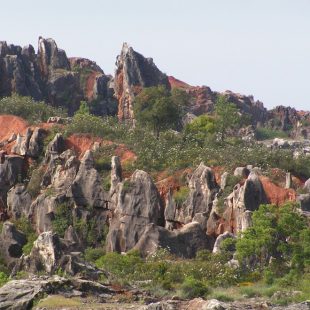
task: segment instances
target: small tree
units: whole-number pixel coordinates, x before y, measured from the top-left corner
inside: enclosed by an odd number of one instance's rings
[[[86,101],[82,101],[81,100],[80,105],[79,109],[76,112],[76,114],[89,115],[90,113],[90,109]]]
[[[186,125],[185,129],[185,133],[188,134],[194,135],[197,140],[202,141],[209,135],[213,135],[216,131],[216,123],[214,117],[211,116],[206,114],[204,114],[196,118],[190,123]]]
[[[159,86],[157,87],[152,87],[143,89],[141,93],[135,98],[134,111],[135,117],[138,123],[144,126],[146,126],[152,129],[156,137],[158,138],[161,131],[168,129],[175,129],[179,125],[182,114],[182,107],[178,100],[163,86]]]
[[[216,122],[217,130],[220,134],[221,138],[223,141],[229,130],[231,130],[240,127],[242,120],[241,114],[239,112],[235,104],[234,103],[230,103],[225,95],[219,95],[217,98],[215,106],[215,115],[217,120]]]

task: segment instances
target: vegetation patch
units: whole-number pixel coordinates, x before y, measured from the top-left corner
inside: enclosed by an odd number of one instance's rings
[[[31,97],[25,97],[15,94],[14,93],[11,97],[7,97],[0,99],[0,114],[8,114],[17,116],[21,117],[26,120],[30,123],[33,124],[33,123],[46,122],[49,117],[56,116],[61,116],[66,117],[66,112],[62,109],[52,107],[43,102],[34,101]]]

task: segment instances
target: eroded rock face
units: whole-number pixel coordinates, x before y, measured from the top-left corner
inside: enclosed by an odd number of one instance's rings
[[[177,212],[177,221],[181,223],[188,223],[194,220],[198,220],[194,217],[203,217],[207,220],[211,211],[212,205],[215,198],[216,194],[219,190],[219,186],[217,185],[213,171],[208,167],[201,163],[197,169],[194,172],[189,181],[189,185],[190,192],[188,197],[184,203],[181,207]],[[202,227],[205,229],[207,227]]]
[[[251,115],[253,125],[265,123],[268,118],[267,109],[265,109],[263,103],[259,101],[255,101],[253,96],[247,96],[229,91],[227,91],[220,93],[213,91],[207,86],[196,87],[198,86],[191,86],[183,82],[178,80],[173,77],[169,77],[169,81],[172,88],[179,88],[185,90],[189,94],[190,100],[189,112],[190,112],[197,116],[203,114],[213,112],[217,96],[220,95],[225,95],[230,102],[234,103],[237,107],[242,113]]]
[[[110,251],[126,252],[134,247],[144,232],[146,225],[153,223],[156,225],[163,225],[163,220],[164,216],[159,194],[150,176],[145,171],[136,170],[129,180],[125,180],[117,189],[115,203],[117,204],[110,206],[114,211],[110,224],[109,232],[107,238],[107,250]]]
[[[18,182],[22,180],[24,180],[23,179],[25,175],[25,165],[24,160],[22,157],[15,155],[3,155],[4,159],[0,162],[0,196],[1,200],[5,203],[7,198],[7,193],[10,188]]]
[[[25,185],[16,185],[9,190],[7,198],[7,208],[9,216],[14,220],[16,220],[23,216],[25,217],[29,216],[31,203],[32,203],[32,199],[30,194],[28,192]]]
[[[22,255],[22,247],[26,244],[27,240],[25,235],[21,232],[17,230],[15,226],[12,223],[8,222],[4,222],[2,230],[0,236],[0,240],[1,256],[7,264],[11,268],[19,259]]]
[[[61,258],[62,250],[60,241],[57,235],[50,231],[41,233],[38,238],[34,243],[33,247],[30,254],[26,259],[26,268],[30,271],[35,272],[41,270],[43,270],[48,273],[52,273],[56,269],[57,265],[57,261]]]
[[[57,276],[50,277],[42,276],[44,277],[34,276],[28,279],[13,280],[0,288],[0,309],[6,309],[23,310],[32,308],[34,300],[42,299],[42,296],[47,295],[60,294],[66,296],[81,296],[90,294],[93,296],[99,297],[103,294],[107,297],[113,297],[116,293],[114,290],[97,282],[92,281],[79,278],[64,278]],[[65,291],[68,294],[64,294]]]
[[[213,235],[218,235],[222,234],[226,231],[236,234],[241,231],[243,231],[250,227],[252,223],[251,219],[253,211],[257,210],[260,204],[268,203],[268,201],[261,182],[258,175],[253,170],[249,175],[244,184],[245,185],[236,184],[232,192],[228,197],[224,197],[224,205],[220,207],[217,199],[214,200],[212,210],[207,224],[208,230],[208,234]]]
[[[53,39],[47,39],[40,37],[38,43],[38,53],[36,54],[34,48],[30,45],[23,48],[13,45],[9,45],[5,42],[0,42],[0,97],[9,96],[14,93],[24,96],[29,96],[37,100],[44,100],[55,106],[60,106],[65,107],[68,111],[70,115],[78,109],[81,100],[87,100],[89,103],[95,100],[97,105],[91,111],[100,115],[115,115],[117,104],[114,98],[113,81],[112,77],[105,75],[100,67],[96,63],[86,59],[78,58],[68,59],[64,50],[60,49]]]
[[[81,161],[78,172],[74,180],[68,193],[68,197],[71,197],[77,206],[87,206],[107,208],[107,193],[104,192],[100,176],[98,172],[94,167],[94,159],[91,151],[89,150],[85,152],[85,153]]]
[[[213,253],[217,253],[221,252],[221,245],[223,241],[229,238],[235,238],[235,237],[232,233],[226,232],[225,233],[218,236],[214,244],[213,251]]]
[[[200,224],[196,222],[193,222],[186,225],[180,229],[170,231],[162,227],[151,224],[147,225],[145,230],[139,241],[134,248],[138,250],[144,256],[148,256],[154,254],[159,248],[163,248],[176,255],[180,257],[189,258],[194,258],[198,250],[208,249],[212,249],[212,239],[208,238],[206,234],[202,229]]]
[[[147,87],[163,85],[170,89],[169,78],[158,69],[151,58],[146,58],[135,51],[126,43],[124,42],[121,53],[117,58],[116,65],[117,66],[114,83],[115,85],[115,94],[118,101],[118,116],[120,120],[130,120],[134,119],[133,110],[133,101],[135,96],[141,91],[143,87]]]
[[[30,127],[28,127],[24,136],[21,136],[19,133],[16,138],[15,144],[12,148],[12,153],[14,153],[22,156],[26,156],[26,155],[30,157],[37,158],[40,154],[42,152],[43,146],[43,141],[45,133],[44,129],[39,128],[35,128],[33,131]]]

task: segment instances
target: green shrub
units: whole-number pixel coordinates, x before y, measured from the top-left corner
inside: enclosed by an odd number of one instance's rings
[[[94,262],[100,258],[101,257],[105,255],[105,250],[102,248],[87,248],[84,253],[84,257],[86,261],[90,262]]]
[[[32,197],[33,198],[37,197],[39,195],[41,188],[41,183],[43,179],[44,172],[43,168],[37,168],[32,171],[31,177],[29,182],[27,186],[27,190]]]
[[[245,296],[247,298],[259,297],[260,295],[254,288],[250,287],[241,287],[240,290],[241,294]]]
[[[219,293],[221,292],[212,294],[212,298],[216,299],[223,302],[233,302],[234,300],[235,299],[231,297],[224,293]]]
[[[265,127],[261,127],[256,129],[256,136],[257,140],[265,140],[277,138],[289,138],[288,133],[280,130],[276,130],[269,128]]]
[[[177,205],[180,206],[184,203],[188,196],[190,191],[188,187],[184,186],[183,187],[179,187],[181,188],[173,193],[173,197]]]
[[[30,220],[25,217],[22,217],[20,218],[14,222],[16,228],[21,231],[25,234],[27,239],[27,243],[23,246],[22,250],[25,255],[29,255],[33,246],[33,242],[37,239],[37,235],[31,224]]]
[[[71,208],[68,204],[64,203],[65,204],[61,204],[57,205],[56,210],[54,214],[54,218],[52,222],[52,226],[54,231],[61,237],[63,238],[65,233],[65,232],[70,225],[73,225],[73,221]]]
[[[185,298],[190,299],[192,299],[198,297],[203,297],[207,295],[210,291],[207,285],[201,281],[196,279],[192,277],[186,277],[181,287],[182,296]]]
[[[29,97],[25,97],[17,95],[18,94],[14,94],[10,97],[5,97],[0,100],[0,114],[8,114],[15,115],[21,117],[31,123],[46,122],[49,117],[56,116],[67,116],[63,109],[57,109],[50,106],[43,102],[39,102],[35,101]]]
[[[8,275],[3,272],[0,271],[0,287],[4,285],[4,284],[8,282],[9,278]]]

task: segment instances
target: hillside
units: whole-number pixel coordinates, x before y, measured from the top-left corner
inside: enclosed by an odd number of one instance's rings
[[[309,227],[310,205],[310,113],[280,106],[268,111],[261,102],[254,98],[229,91],[220,94],[206,86],[192,86],[160,71],[151,58],[146,58],[125,43],[117,59],[115,76],[108,75],[93,61],[83,58],[68,58],[53,40],[40,38],[37,54],[32,46],[22,47],[0,42],[0,284],[0,309],[14,309],[72,307],[98,307],[112,309],[190,309],[308,309],[310,294],[310,231]]]

